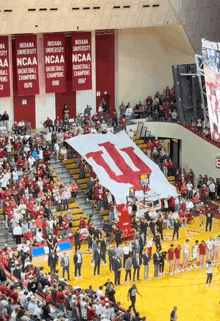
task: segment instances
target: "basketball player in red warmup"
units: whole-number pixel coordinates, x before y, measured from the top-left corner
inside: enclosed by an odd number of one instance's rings
[[[175,255],[175,272],[173,273],[178,273],[182,272],[180,270],[180,259],[181,247],[179,244],[175,249],[174,251]]]
[[[174,259],[174,246],[175,245],[171,244],[169,249],[168,252],[169,267],[169,271],[170,275],[173,275],[173,267],[174,263],[173,265]]]

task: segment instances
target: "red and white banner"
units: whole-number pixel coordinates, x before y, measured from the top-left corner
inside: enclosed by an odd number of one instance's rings
[[[24,36],[15,36],[16,62],[17,86],[18,96],[35,95],[39,94],[39,88],[38,65],[37,42],[37,35],[26,35]]]
[[[72,33],[72,91],[92,90],[92,56],[91,43],[92,39],[91,36],[91,32],[81,32],[79,33]]]
[[[117,203],[119,204],[124,202],[129,194],[129,188],[134,187],[137,196],[143,197],[143,191],[140,185],[140,174],[150,174],[150,183],[147,192],[148,200],[157,200],[159,194],[161,198],[176,197],[177,195],[176,188],[170,184],[158,166],[141,151],[125,132],[121,132],[115,135],[113,134],[91,134],[73,137],[65,141],[78,152],[81,156],[85,157],[86,161],[92,166],[102,186],[106,187],[115,197]]]
[[[10,97],[10,78],[9,59],[9,43],[8,36],[1,36],[0,39],[0,97]]]
[[[44,52],[45,74],[45,79],[46,93],[55,93],[66,92],[66,75],[65,52],[65,38],[63,33],[59,34],[44,34]]]

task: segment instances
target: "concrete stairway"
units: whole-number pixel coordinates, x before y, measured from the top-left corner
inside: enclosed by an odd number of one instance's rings
[[[16,243],[13,238],[8,232],[8,228],[6,228],[5,224],[2,219],[1,221],[0,219],[0,246],[3,247],[6,243],[9,247],[13,248],[17,247]]]
[[[79,189],[78,188],[78,193],[76,198],[76,202],[82,210],[83,213],[86,214],[87,220],[91,216],[92,216],[92,220],[94,223],[98,228],[102,228],[104,222],[103,218],[100,214],[94,207],[92,203],[87,201],[87,197],[83,190],[80,187],[80,185],[78,185]],[[54,158],[51,158],[51,165],[54,170],[54,171],[60,179],[63,184],[64,182],[64,185],[71,184],[74,180],[73,176],[68,169],[67,170],[65,166],[60,159],[56,161]]]

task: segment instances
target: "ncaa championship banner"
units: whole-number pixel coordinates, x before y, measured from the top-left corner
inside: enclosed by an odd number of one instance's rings
[[[17,90],[18,96],[35,95],[39,94],[39,86],[38,67],[38,63],[37,40],[37,35],[27,35],[23,36],[15,36],[16,61],[16,65],[17,85]]]
[[[91,40],[92,42],[91,32],[78,32],[72,34],[72,91],[92,90],[92,57]]]
[[[65,41],[64,32],[59,34],[44,34],[44,53],[45,75],[45,81],[46,93],[55,93],[66,92],[66,75],[65,52]]]
[[[10,78],[9,59],[9,41],[8,36],[0,36],[0,98],[6,97],[10,97]]]
[[[121,132],[115,135],[113,134],[91,134],[73,137],[65,141],[82,156],[93,168],[102,186],[106,187],[115,197],[117,203],[120,204],[126,202],[126,198],[129,194],[129,188],[133,187],[135,190],[135,195],[142,197],[143,193],[142,187],[140,185],[140,174],[149,174],[150,178],[150,182],[147,191],[148,200],[157,200],[159,195],[163,198],[173,197],[177,196],[176,188],[170,184],[158,166],[141,151],[125,132]]]
[[[220,143],[220,43],[215,43],[202,39],[202,50],[204,66],[205,78],[206,87],[207,101],[209,113],[209,117],[211,134],[211,138],[216,141]]]

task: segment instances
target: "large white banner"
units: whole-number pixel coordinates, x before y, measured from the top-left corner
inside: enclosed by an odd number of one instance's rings
[[[121,132],[115,135],[113,134],[91,134],[79,136],[71,138],[66,141],[73,148],[92,166],[100,182],[100,184],[107,188],[115,197],[117,203],[119,204],[125,202],[126,198],[129,194],[129,188],[134,187],[137,196],[143,196],[143,191],[140,185],[140,174],[150,174],[150,183],[147,191],[147,195],[150,200],[158,199],[158,193],[163,199],[171,196],[176,197],[177,195],[175,187],[170,184],[158,166],[145,155],[129,137],[125,132]]]

